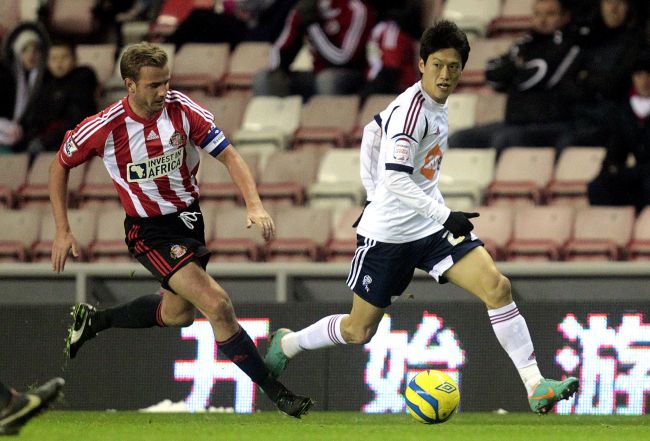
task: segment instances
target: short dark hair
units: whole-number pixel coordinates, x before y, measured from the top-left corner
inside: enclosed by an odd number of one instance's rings
[[[467,61],[469,55],[470,49],[466,34],[453,22],[445,20],[441,20],[428,29],[424,32],[420,41],[420,58],[426,63],[429,55],[439,50],[451,48],[455,49],[460,53],[463,69]]]
[[[120,62],[120,72],[123,79],[129,78],[137,82],[139,78],[141,68],[147,66],[162,68],[167,64],[168,60],[166,52],[158,46],[147,42],[141,42],[128,47],[122,56]]]

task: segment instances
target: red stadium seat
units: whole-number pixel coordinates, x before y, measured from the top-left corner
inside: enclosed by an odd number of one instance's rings
[[[512,237],[513,231],[514,216],[513,209],[508,206],[483,206],[472,210],[480,213],[479,217],[472,219],[475,229],[474,231],[484,243],[486,249],[495,260],[505,260],[506,256],[506,248]]]
[[[639,215],[636,220],[634,227],[632,238],[627,248],[628,254],[630,260],[650,260],[650,207],[646,207]]]
[[[573,222],[575,213],[572,207],[559,205],[553,206],[521,207],[516,210],[515,217],[513,235],[512,239],[506,248],[507,260],[560,260],[562,256],[562,247],[572,237]]]
[[[330,262],[335,262],[342,261],[349,262],[352,258],[356,249],[356,230],[352,225],[360,215],[363,209],[359,206],[351,207],[344,211],[339,219],[334,226],[331,239],[326,246],[326,260]]]
[[[318,261],[322,259],[325,247],[331,235],[331,212],[326,209],[303,207],[292,207],[278,207],[275,218],[276,230],[276,237],[267,246],[267,261]]]

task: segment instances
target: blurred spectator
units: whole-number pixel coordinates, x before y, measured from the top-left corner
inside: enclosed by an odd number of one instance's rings
[[[575,122],[575,127],[559,140],[557,145],[559,149],[572,145],[602,145],[608,115],[610,114],[614,103],[627,95],[631,85],[631,67],[643,39],[639,18],[638,4],[633,0],[600,0],[597,4],[597,9],[590,26],[583,30],[586,34],[577,63]]]
[[[629,96],[617,102],[607,119],[608,137],[607,152],[600,175],[589,186],[588,191],[590,203],[594,205],[634,205],[639,212],[644,206],[650,205],[650,49],[645,49],[637,58],[632,69],[632,88]],[[629,153],[635,158],[635,165],[631,166],[626,165]]]
[[[371,94],[398,94],[418,80],[420,76],[418,69],[419,50],[418,44],[421,33],[421,5],[407,3],[399,8],[386,5],[381,1],[375,0],[379,21],[372,30],[371,35],[367,48],[367,57],[370,68],[367,77],[368,81],[361,91],[361,96],[363,100]]]
[[[60,42],[55,42],[50,47],[47,58],[47,68],[41,90],[36,99],[33,111],[29,111],[23,119],[24,133],[24,143],[30,153],[37,153],[41,151],[57,151],[66,131],[72,129],[88,115],[98,112],[95,98],[98,90],[98,81],[93,70],[85,66],[77,67],[76,62],[74,47],[68,43]]]
[[[48,45],[48,37],[42,28],[35,24],[27,23],[19,26],[8,36],[5,42],[3,62],[0,67],[0,153],[9,153],[13,151],[19,151],[23,137],[22,119],[33,105],[40,88],[45,68],[45,61],[42,54]]]
[[[571,127],[572,106],[567,93],[573,86],[573,77],[570,73],[579,52],[575,36],[568,29],[571,16],[564,0],[534,0],[532,30],[513,46],[507,54],[489,61],[485,73],[489,83],[495,90],[507,93],[505,121],[478,126],[457,132],[450,136],[449,145],[453,147],[494,147],[499,151],[510,146],[544,146],[555,145],[557,138]]]
[[[375,10],[364,0],[332,0],[328,1],[306,0],[299,0],[298,5],[289,13],[284,30],[274,45],[268,70],[262,72],[256,76],[253,87],[255,95],[272,95],[285,96],[291,94],[298,94],[306,98],[315,93],[329,95],[358,93],[364,83],[367,70],[366,45],[375,22]],[[289,68],[304,44],[304,36],[308,39],[314,62],[313,72],[290,72]]]
[[[242,41],[259,41],[274,42],[279,36],[282,31],[286,17],[298,0],[223,0],[223,10],[218,11],[206,9],[194,9],[190,14],[165,41],[175,44],[177,49],[187,42],[211,43],[226,42],[233,48]]]

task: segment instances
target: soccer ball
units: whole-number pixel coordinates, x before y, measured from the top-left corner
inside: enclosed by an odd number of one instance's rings
[[[410,381],[404,394],[407,408],[412,417],[419,422],[426,424],[436,424],[445,422],[453,416],[459,404],[460,396],[457,384],[450,376],[443,372],[435,370],[428,370],[419,373]]]

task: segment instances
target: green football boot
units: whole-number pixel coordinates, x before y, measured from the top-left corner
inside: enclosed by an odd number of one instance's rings
[[[278,378],[285,369],[290,359],[283,353],[281,346],[281,339],[287,334],[293,332],[289,329],[285,328],[281,328],[270,335],[270,343],[264,358],[264,362],[274,378]]]
[[[579,387],[579,382],[577,378],[569,376],[566,380],[560,381],[549,379],[542,379],[541,383],[536,388],[533,394],[528,398],[530,406],[533,412],[540,414],[545,414],[552,410],[557,402],[569,398],[576,393]]]

